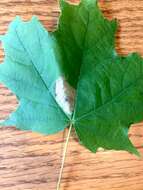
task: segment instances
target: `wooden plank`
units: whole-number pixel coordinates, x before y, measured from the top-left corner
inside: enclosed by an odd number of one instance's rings
[[[34,133],[19,131],[13,128],[2,128],[0,131],[0,190],[55,190],[60,166],[63,144],[66,134],[60,133],[47,137]],[[79,144],[73,132],[70,141],[63,177],[61,190],[82,190],[80,189],[93,190],[143,190],[143,160],[122,151],[100,151],[96,154],[91,153]],[[116,48],[119,53],[126,54],[130,52],[136,51],[143,55],[143,16],[143,0],[111,0],[107,1],[100,1],[100,5],[106,16],[111,19],[116,17],[119,21],[119,29],[117,35],[117,43]],[[4,34],[7,29],[9,22],[17,15],[21,15],[24,20],[29,19],[33,14],[38,16],[48,30],[55,28],[59,11],[58,3],[54,0],[6,0],[0,0],[0,34]],[[14,95],[2,85],[0,85],[0,119],[7,117],[10,112],[16,108],[17,102]],[[143,152],[142,144],[143,140],[143,124],[137,124],[132,127],[130,131],[130,137],[142,154]],[[3,58],[3,53],[1,49],[0,56],[1,63]]]

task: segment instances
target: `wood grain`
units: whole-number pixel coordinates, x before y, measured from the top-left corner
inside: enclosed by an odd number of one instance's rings
[[[13,128],[2,128],[0,131],[0,190],[55,190],[60,166],[63,144],[66,134],[60,133],[46,137],[34,133],[19,131]],[[143,158],[138,158],[122,151],[100,151],[96,154],[91,153],[79,144],[73,132],[70,141],[62,182],[61,190],[133,190],[143,190]],[[124,54],[135,51],[143,55],[143,0],[110,0],[106,1],[100,1],[100,5],[106,16],[111,19],[116,17],[119,21],[119,29],[117,35],[117,44],[116,48],[119,53]],[[24,20],[29,19],[33,14],[38,16],[48,30],[52,30],[56,25],[59,12],[58,3],[54,0],[0,0],[0,34],[4,34],[6,32],[9,22],[17,15],[21,15]],[[17,104],[15,96],[7,89],[2,85],[0,85],[0,119],[7,117],[10,112],[16,108]],[[143,124],[137,124],[132,127],[130,131],[130,138],[142,154],[143,152]],[[0,60],[2,63],[3,53],[1,49],[0,54]]]

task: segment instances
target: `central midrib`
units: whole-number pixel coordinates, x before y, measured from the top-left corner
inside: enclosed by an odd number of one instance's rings
[[[76,107],[78,106],[76,106],[78,98],[78,91],[77,93],[78,89],[78,88],[80,80],[81,73],[83,62],[83,56],[84,58],[83,54],[84,55],[86,40],[88,31],[89,21],[90,16],[90,12],[88,10],[88,17],[87,24],[85,32],[85,35],[83,41],[83,49],[81,61],[81,65],[79,77],[77,85],[77,89],[76,93],[75,102],[74,111],[72,115],[72,120],[76,121],[75,120],[74,117],[75,119]]]

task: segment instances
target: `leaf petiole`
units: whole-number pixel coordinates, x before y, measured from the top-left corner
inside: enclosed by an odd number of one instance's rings
[[[61,167],[59,175],[59,177],[56,190],[60,190],[61,183],[63,172],[65,162],[67,150],[68,149],[68,145],[70,137],[70,136],[72,129],[72,124],[71,122],[69,129],[65,144],[63,152],[62,160]]]

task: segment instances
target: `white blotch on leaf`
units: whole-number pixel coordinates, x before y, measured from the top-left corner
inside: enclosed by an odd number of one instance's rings
[[[75,96],[75,92],[76,92],[74,88],[69,85],[66,80],[62,77],[61,77],[57,79],[55,85],[55,96],[56,100],[59,105],[63,110],[66,113],[70,115],[73,113],[74,105]]]

